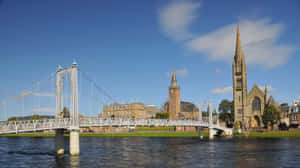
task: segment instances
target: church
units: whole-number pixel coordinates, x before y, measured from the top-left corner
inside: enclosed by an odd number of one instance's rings
[[[241,40],[240,39],[239,26],[237,26],[236,44],[236,48],[232,66],[233,80],[233,89],[234,111],[234,122],[239,125],[240,128],[243,125],[248,128],[253,127],[263,127],[262,121],[262,117],[265,107],[270,104],[274,104],[274,100],[272,97],[268,98],[268,91],[266,86],[263,92],[256,84],[248,94],[247,87],[247,68],[244,54],[242,50]]]

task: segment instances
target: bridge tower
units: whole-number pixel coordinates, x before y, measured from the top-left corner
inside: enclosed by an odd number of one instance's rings
[[[198,120],[201,122],[203,122],[202,115],[202,103],[200,100],[199,105],[199,116]],[[203,128],[201,127],[197,128],[199,129],[198,132],[199,130],[199,135],[200,139],[203,139]]]
[[[210,140],[214,139],[215,130],[213,128],[213,122],[212,109],[212,105],[210,101],[208,105],[209,120],[209,127],[208,125],[209,131],[209,139],[212,139]]]
[[[59,65],[57,70],[56,83],[56,115],[57,119],[59,115],[63,110],[63,80],[62,76],[63,74],[63,70],[61,66]],[[56,141],[55,145],[56,149],[56,153],[60,155],[63,154],[64,154],[64,129],[56,129],[55,132]]]
[[[79,132],[80,130],[79,125],[78,104],[78,70],[77,63],[74,61],[71,68],[63,69],[60,65],[57,70],[56,92],[56,110],[57,116],[62,112],[63,108],[63,74],[67,73],[71,73],[70,86],[71,90],[70,105],[70,117],[71,125],[69,129],[70,131],[70,147],[69,145],[71,155],[79,155],[80,151],[79,142]],[[64,129],[57,129],[56,132],[56,150],[57,154],[63,154],[64,152]]]

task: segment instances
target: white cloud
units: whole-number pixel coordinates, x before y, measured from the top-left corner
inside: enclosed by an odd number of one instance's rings
[[[199,7],[200,9],[200,3],[191,1],[190,0],[182,1],[177,0],[177,1],[173,0],[173,1],[165,6],[159,10],[159,18],[160,24],[162,31],[168,35],[170,37],[176,40],[184,40],[188,39],[192,37],[192,33],[188,31],[188,27],[197,17],[196,12]]]
[[[178,70],[174,71],[176,72],[176,75],[181,76],[187,76],[189,73],[190,72],[186,69],[182,69],[184,70]],[[168,72],[166,73],[168,77],[172,76],[172,72]]]
[[[261,19],[259,20],[243,20],[239,22],[240,28],[240,35],[244,54],[246,58],[247,64],[257,64],[262,66],[266,68],[270,68],[281,65],[286,63],[290,54],[294,49],[291,45],[277,44],[279,36],[281,35],[283,31],[284,25],[280,23],[275,24],[270,22],[270,20],[266,19]],[[232,62],[235,50],[236,32],[236,24],[230,24],[216,30],[215,31],[202,36],[200,36],[188,42],[187,46],[190,50],[201,53],[207,53],[209,56],[208,60],[216,61],[223,60],[221,61]]]
[[[184,70],[178,70],[177,69],[176,74],[182,76],[187,76],[189,72],[188,71],[187,69],[182,69]]]
[[[55,94],[51,93],[33,93],[34,96],[45,97],[55,97]]]
[[[218,87],[212,90],[211,93],[214,94],[226,94],[234,92],[233,91],[233,90],[232,86],[229,86],[225,87]]]
[[[34,112],[47,113],[56,113],[56,109],[54,108],[36,108],[31,110]]]
[[[271,86],[267,86],[268,92],[274,92],[276,90]],[[259,86],[260,89],[264,91],[265,90],[265,86]]]

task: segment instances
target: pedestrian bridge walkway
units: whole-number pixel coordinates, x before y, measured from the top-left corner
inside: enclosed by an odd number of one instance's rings
[[[230,129],[219,126],[215,124],[210,125],[208,121],[185,120],[179,120],[157,119],[145,119],[123,118],[95,118],[93,117],[89,118],[79,118],[79,128],[88,127],[112,127],[117,126],[121,127],[128,126],[153,126],[166,127],[173,126],[184,127],[182,126],[189,127],[194,127],[211,128],[220,131],[224,131],[227,133]],[[72,128],[72,123],[73,123],[72,119],[65,118],[63,119],[53,119],[33,120],[11,121],[4,121],[0,122],[0,134],[7,134],[16,133],[31,132],[47,130],[64,129],[68,129]]]

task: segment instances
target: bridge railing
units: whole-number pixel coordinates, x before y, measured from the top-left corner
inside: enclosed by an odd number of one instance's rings
[[[99,126],[103,127],[118,126],[197,126],[208,127],[209,123],[207,121],[185,120],[179,120],[157,119],[147,119],[125,118],[101,118],[92,117],[88,118],[80,118],[79,127],[88,127]],[[64,128],[62,129],[69,129],[72,123],[72,119],[66,118],[64,119],[51,119],[31,120],[9,121],[4,122],[0,122],[0,134],[9,133],[27,132],[47,130]],[[213,126],[217,128],[216,124]],[[220,129],[222,128],[217,127]]]
[[[127,118],[81,118],[80,121],[80,127],[102,126],[198,126],[202,125],[204,126],[208,126],[208,122],[204,122],[192,120],[178,120],[158,119],[145,119]]]
[[[7,133],[30,132],[28,131],[38,131],[45,130],[63,128],[69,128],[71,123],[71,120],[69,119],[43,119],[41,120],[25,120],[15,121],[1,122],[0,125],[0,134]]]

